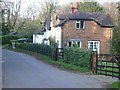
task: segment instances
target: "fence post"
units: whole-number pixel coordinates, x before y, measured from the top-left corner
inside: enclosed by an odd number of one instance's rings
[[[119,82],[120,80],[120,65],[119,67]]]
[[[54,52],[53,57],[56,62],[57,60],[57,45],[55,43],[54,48]]]
[[[93,74],[97,74],[97,53],[98,52],[94,51],[92,53],[92,70]]]

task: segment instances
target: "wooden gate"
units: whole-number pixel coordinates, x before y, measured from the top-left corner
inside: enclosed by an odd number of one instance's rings
[[[54,47],[54,50],[53,57],[56,62],[58,59],[63,59],[63,48],[60,48]]]
[[[63,48],[57,48],[57,59],[63,59]]]
[[[92,63],[92,71],[94,74],[98,74],[108,76],[115,77],[119,79],[120,81],[120,56],[116,55],[101,54],[97,54],[97,52],[93,52],[92,55],[92,60],[93,58]]]

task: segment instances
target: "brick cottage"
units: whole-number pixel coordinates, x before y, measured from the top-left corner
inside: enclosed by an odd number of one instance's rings
[[[40,35],[37,36],[37,39],[35,34],[34,36],[33,34],[33,43],[43,43],[43,39],[47,40],[46,41],[46,44],[50,45],[49,37],[55,37],[55,42],[59,44],[58,45],[59,47],[68,46],[70,47],[76,44],[78,47],[86,49],[90,49],[99,53],[110,53],[111,44],[112,34],[112,29],[114,26],[109,15],[104,13],[93,13],[81,12],[77,11],[74,7],[74,9],[73,11],[69,13],[65,13],[57,15],[57,16],[55,15],[52,17],[46,20],[45,26],[46,26],[44,31],[44,34]]]

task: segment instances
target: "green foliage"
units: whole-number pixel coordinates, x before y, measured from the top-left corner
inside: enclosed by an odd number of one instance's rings
[[[6,49],[12,48],[11,47],[11,45],[10,44],[6,44],[2,47]]]
[[[78,48],[70,47],[72,48],[68,47],[64,47],[63,51],[64,49],[64,62],[79,66],[81,67],[90,68],[90,65],[91,53],[89,50],[84,50],[80,48]]]
[[[90,2],[87,0],[88,1],[84,0],[84,2],[80,2],[79,5],[79,11],[84,12],[103,12],[104,11],[102,7],[99,7],[101,6],[97,3],[99,2],[92,1],[94,2]]]
[[[73,47],[69,48],[70,47],[64,47],[63,51],[64,53],[64,59],[61,61],[54,62],[54,64],[64,68],[69,68],[71,70],[76,70],[74,71],[78,70],[78,71],[80,70],[81,72],[88,71],[90,69],[90,65],[91,53],[89,50],[85,50],[78,48]],[[16,48],[32,52],[39,54],[46,55],[52,57],[53,55],[53,47],[48,45],[41,44],[37,44],[21,43],[17,43],[16,46]]]
[[[72,46],[74,47],[78,47],[79,46],[75,43],[74,42]]]
[[[112,84],[112,88],[118,88],[116,89],[120,90],[120,82],[113,82]]]
[[[9,31],[8,24],[4,23],[2,23],[2,35],[5,35],[9,33]]]
[[[117,7],[120,12],[120,0],[118,3],[118,7]]]
[[[49,56],[53,57],[52,56],[53,51],[51,50],[53,50],[52,47],[52,46],[40,44],[36,44],[24,43],[17,43],[16,46],[16,48],[23,49],[24,50],[33,52],[38,53]]]
[[[118,27],[116,26],[113,31],[112,46],[112,50],[113,54],[120,54],[120,32]]]
[[[2,36],[0,34],[0,44],[2,44]]]
[[[67,63],[64,62],[60,60],[56,61],[52,60],[53,59],[49,56],[44,55],[42,54],[29,51],[28,51],[21,49],[15,49],[13,50],[17,51],[29,54],[30,55],[37,57],[39,59],[44,61],[48,63],[56,66],[60,68],[72,71],[81,72],[79,73],[89,72],[89,70],[85,68],[84,68],[74,65]]]
[[[19,36],[22,37],[32,37],[33,33],[35,33],[39,31],[40,33],[40,29],[41,31],[43,26],[39,23],[39,21],[38,20],[30,21],[31,20],[27,20],[22,23],[21,24],[18,28],[17,31]]]
[[[51,38],[53,37],[49,37],[50,43],[50,45],[55,45],[55,37]]]
[[[5,35],[3,36],[2,37],[2,44],[11,44],[11,40],[14,40],[18,39],[18,36],[14,35]]]

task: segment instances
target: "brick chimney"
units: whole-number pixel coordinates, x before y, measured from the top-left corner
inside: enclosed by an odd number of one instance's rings
[[[78,2],[71,2],[70,7],[70,13],[73,13],[78,11]]]

